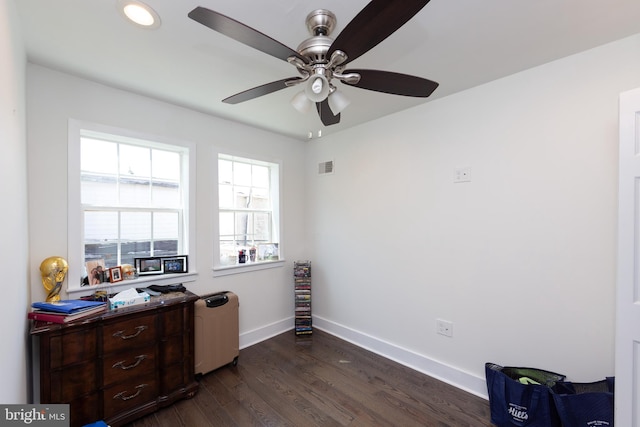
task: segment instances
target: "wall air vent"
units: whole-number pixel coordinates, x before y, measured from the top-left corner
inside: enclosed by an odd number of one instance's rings
[[[318,168],[318,173],[319,175],[332,174],[334,170],[334,165],[332,159],[331,161],[327,161],[319,163]]]

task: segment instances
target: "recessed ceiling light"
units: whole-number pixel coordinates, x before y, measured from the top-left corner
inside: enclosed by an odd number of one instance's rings
[[[158,14],[149,6],[137,0],[118,0],[118,9],[127,19],[139,26],[150,29],[154,29],[160,27],[160,19]]]

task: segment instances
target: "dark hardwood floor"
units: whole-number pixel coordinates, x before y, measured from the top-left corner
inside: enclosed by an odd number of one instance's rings
[[[194,398],[182,401],[130,424],[129,427],[165,427],[279,426],[303,427],[310,426],[451,426],[490,426],[489,402],[389,360],[316,329],[310,337],[296,337],[293,330],[240,351],[238,366],[226,366],[201,377],[199,391]]]

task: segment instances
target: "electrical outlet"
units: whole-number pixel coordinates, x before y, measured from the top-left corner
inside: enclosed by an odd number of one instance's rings
[[[436,327],[437,333],[448,337],[452,337],[453,335],[453,322],[448,321],[440,319],[436,319]]]

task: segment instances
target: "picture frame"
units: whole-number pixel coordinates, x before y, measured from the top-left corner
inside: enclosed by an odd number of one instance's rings
[[[188,256],[184,255],[182,256],[178,256],[162,258],[163,264],[163,268],[164,274],[173,273],[188,273]]]
[[[109,281],[112,283],[119,282],[123,280],[122,269],[120,266],[116,266],[118,267],[109,268]]]
[[[164,265],[161,257],[148,257],[144,258],[134,258],[135,267],[138,271],[138,276],[149,275],[164,274]]]
[[[258,259],[260,261],[268,261],[279,260],[279,243],[265,243],[257,245]]]
[[[104,259],[96,259],[85,262],[85,267],[87,276],[86,279],[86,285],[93,286],[99,285],[104,282],[108,282],[108,270],[105,266],[105,262]]]

